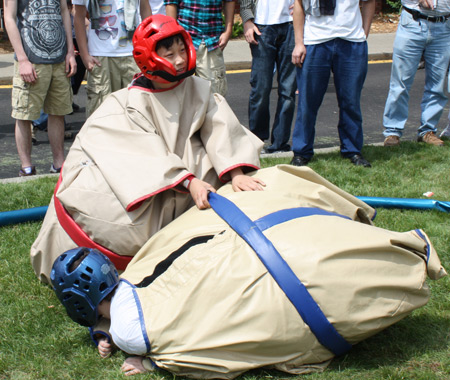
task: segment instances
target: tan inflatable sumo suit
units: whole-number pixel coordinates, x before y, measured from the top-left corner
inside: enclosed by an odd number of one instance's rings
[[[153,236],[131,261],[121,278],[137,286],[134,290],[149,357],[158,366],[179,375],[198,378],[233,378],[247,370],[264,366],[296,374],[323,369],[334,355],[346,352],[351,346],[402,319],[415,309],[426,304],[429,297],[429,289],[425,281],[427,274],[434,280],[445,275],[435,251],[424,232],[420,230],[402,233],[385,230],[372,225],[373,209],[325,180],[310,169],[282,165],[253,173],[267,184],[265,191],[234,193],[228,184],[218,191],[226,200],[212,193],[211,203],[233,226],[227,223],[211,209],[202,211],[192,208]],[[255,243],[255,250],[246,242]]]
[[[193,205],[190,194],[182,185],[183,181],[192,174],[216,187],[229,180],[229,171],[240,166],[245,172],[259,169],[259,152],[263,143],[241,125],[223,97],[216,94],[212,95],[208,82],[195,77],[189,77],[175,88],[168,91],[153,91],[135,86],[113,93],[88,120],[79,133],[65,161],[60,180],[39,234],[31,249],[31,259],[34,270],[42,281],[49,282],[49,275],[53,262],[63,251],[80,246],[96,248],[110,257],[118,269],[125,269],[130,259],[154,233],[180,215]]]

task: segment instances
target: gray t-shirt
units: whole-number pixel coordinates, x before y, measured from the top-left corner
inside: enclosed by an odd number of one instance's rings
[[[67,53],[67,48],[66,37],[61,14],[60,0],[18,0],[17,23],[25,52],[30,62],[37,64],[53,64],[63,62]]]

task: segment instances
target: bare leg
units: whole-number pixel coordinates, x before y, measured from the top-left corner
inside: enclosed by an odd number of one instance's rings
[[[21,161],[22,168],[32,166],[31,159],[32,141],[31,136],[31,132],[32,128],[31,121],[27,120],[16,120],[15,129],[15,134],[16,144],[18,152],[19,157]]]
[[[53,164],[56,169],[60,168],[64,161],[64,116],[56,115],[49,115],[48,120],[48,136],[51,147],[53,158]]]

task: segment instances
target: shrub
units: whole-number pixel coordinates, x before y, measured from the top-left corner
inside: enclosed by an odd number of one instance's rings
[[[401,8],[401,0],[386,0],[386,4],[385,7],[387,12],[400,12]]]

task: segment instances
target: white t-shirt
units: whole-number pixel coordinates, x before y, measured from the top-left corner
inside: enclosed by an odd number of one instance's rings
[[[150,5],[152,12],[153,15],[157,14],[161,14],[165,15],[166,14],[165,11],[164,0],[150,0]]]
[[[289,6],[293,4],[295,0],[258,0],[255,12],[255,16],[254,23],[262,25],[271,25],[280,24],[292,21],[291,10],[290,12]]]
[[[436,8],[432,10],[424,8],[420,6],[417,0],[402,0],[402,5],[410,9],[414,9],[419,11],[424,14],[431,16],[433,16],[446,15],[450,13],[450,0],[437,0],[436,3]]]
[[[100,30],[95,30],[89,27],[88,36],[88,51],[91,56],[101,56],[112,57],[131,56],[133,49],[132,40],[127,38],[127,33],[125,29],[124,12],[124,0],[99,0],[101,13]],[[88,4],[89,0],[72,0],[73,5],[84,5],[88,11]],[[136,16],[140,22],[139,9]]]
[[[110,333],[115,344],[122,350],[127,353],[142,356],[147,354],[147,347],[145,342],[139,313],[139,309],[134,292],[134,287],[128,282],[121,280],[112,298],[110,312],[111,318]]]
[[[362,42],[366,40],[366,36],[362,27],[362,19],[359,7],[359,0],[340,0],[336,2],[335,12],[333,16],[313,16],[310,11],[306,11],[304,33],[304,45],[310,45],[323,43],[333,39],[340,38],[354,42]]]

